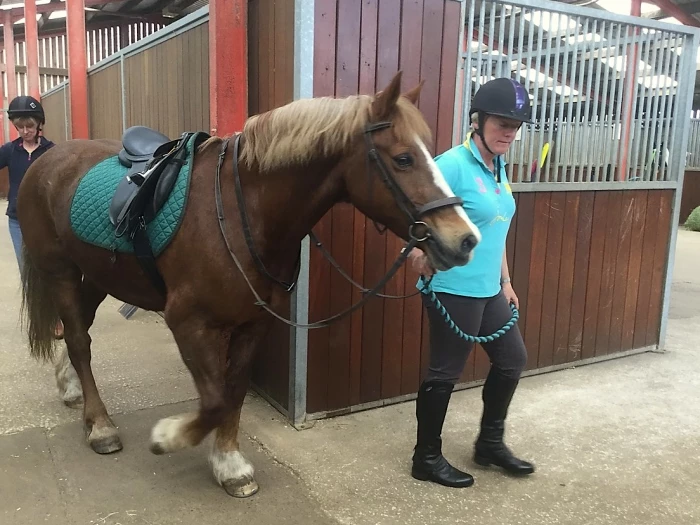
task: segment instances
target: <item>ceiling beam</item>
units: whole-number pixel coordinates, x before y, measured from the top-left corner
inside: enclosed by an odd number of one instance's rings
[[[48,4],[37,5],[36,10],[37,14],[45,14],[60,10],[66,10],[66,2],[52,2]],[[85,7],[90,7],[101,6],[107,4],[120,4],[125,2],[127,0],[85,0]],[[24,8],[15,8],[2,11],[9,11],[14,21],[24,18]]]
[[[663,11],[669,15],[676,18],[678,20],[683,24],[689,26],[700,27],[700,22],[678,5],[674,4],[671,0],[649,0]]]

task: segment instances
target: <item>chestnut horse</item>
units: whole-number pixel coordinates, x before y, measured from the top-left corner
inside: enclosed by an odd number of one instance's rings
[[[246,497],[258,491],[252,464],[240,453],[238,441],[239,420],[256,346],[270,328],[273,317],[261,307],[252,289],[277,312],[287,295],[275,292],[275,283],[259,271],[242,231],[234,177],[239,176],[255,251],[270,274],[281,280],[294,280],[301,240],[335,203],[347,200],[368,216],[409,241],[417,224],[426,231],[413,241],[425,251],[436,269],[466,264],[481,236],[444,180],[426,147],[431,132],[415,104],[422,84],[401,96],[399,72],[385,89],[374,95],[299,100],[248,119],[240,136],[240,159],[221,137],[211,137],[197,148],[183,220],[170,244],[157,259],[157,268],[166,286],[166,295],[161,294],[133,255],[123,253],[114,259],[111,251],[80,241],[72,230],[70,216],[72,197],[82,177],[97,163],[120,152],[121,141],[74,140],[56,145],[33,164],[22,182],[18,198],[19,219],[24,239],[23,308],[31,352],[37,358],[52,359],[54,350],[53,330],[59,317],[64,323],[67,352],[83,387],[86,441],[99,454],[121,450],[119,435],[101,399],[91,369],[91,339],[88,332],[100,303],[109,295],[145,310],[162,311],[200,396],[199,411],[161,419],[152,429],[150,450],[158,455],[198,445],[213,429],[217,429],[210,460],[215,478],[231,496]],[[219,201],[229,222],[223,230],[215,201]],[[220,195],[214,193],[221,171]]]

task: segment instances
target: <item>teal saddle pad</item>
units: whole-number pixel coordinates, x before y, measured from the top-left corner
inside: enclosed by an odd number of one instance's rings
[[[73,197],[71,207],[71,226],[75,235],[84,242],[116,252],[133,253],[134,249],[128,234],[118,238],[109,218],[109,207],[119,182],[125,177],[129,169],[121,164],[116,155],[104,160],[92,167],[82,178]],[[181,223],[188,195],[195,148],[201,140],[199,134],[194,134],[186,145],[187,153],[186,158],[171,192],[165,203],[154,218],[147,226],[147,232],[154,256],[159,255],[167,246],[178,229]]]

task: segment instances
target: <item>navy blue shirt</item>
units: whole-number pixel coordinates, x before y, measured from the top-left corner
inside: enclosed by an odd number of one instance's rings
[[[9,172],[9,183],[8,204],[6,215],[15,219],[17,218],[16,205],[18,190],[25,173],[29,167],[35,160],[49,149],[54,146],[53,142],[42,136],[38,147],[31,154],[26,151],[22,145],[22,139],[18,138],[13,141],[7,143],[0,147],[0,169],[7,167]]]

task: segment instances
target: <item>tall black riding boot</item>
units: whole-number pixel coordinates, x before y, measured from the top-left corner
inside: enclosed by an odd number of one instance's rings
[[[474,461],[478,464],[484,466],[496,465],[513,474],[524,475],[533,473],[535,469],[531,463],[521,460],[514,456],[504,443],[503,439],[504,435],[505,420],[510,402],[517,386],[518,380],[506,377],[498,370],[492,367],[484,385],[482,395],[484,407],[481,423],[481,431],[475,445]]]
[[[417,441],[413,457],[412,476],[416,479],[423,481],[432,481],[445,486],[458,488],[471,486],[475,481],[470,474],[461,471],[450,465],[441,453],[441,432],[454,385],[446,382],[432,381],[421,385],[416,403],[417,431]]]

